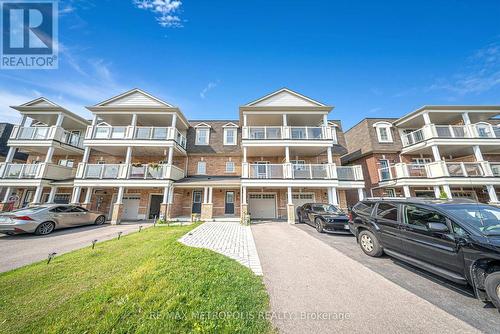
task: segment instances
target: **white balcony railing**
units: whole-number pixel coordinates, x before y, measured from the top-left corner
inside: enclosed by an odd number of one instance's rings
[[[97,164],[79,163],[76,175],[76,179],[93,179],[97,180],[124,179],[163,180],[171,179],[178,180],[184,177],[184,171],[176,166],[165,164]]]
[[[62,180],[74,177],[76,169],[69,167],[59,165],[50,163],[25,164],[9,163],[0,163],[0,177],[4,179],[39,179]]]
[[[293,164],[289,163],[279,164],[255,164],[243,163],[242,174],[242,178],[259,179],[327,179],[350,180],[354,181],[363,180],[363,176],[361,166],[337,166],[334,164]]]
[[[457,126],[451,125],[440,125],[430,124],[409,133],[406,133],[401,136],[402,142],[404,147],[408,146],[433,138],[485,138],[500,139],[500,126],[484,123],[476,123],[478,124],[462,125]]]
[[[286,139],[297,140],[332,140],[337,143],[336,132],[333,128],[323,126],[321,127],[299,126],[248,126],[242,128],[242,138],[250,140],[275,140],[277,139],[282,140]]]
[[[186,148],[186,138],[178,129],[171,127],[166,127],[122,126],[115,127],[113,126],[94,126],[96,127],[89,126],[86,132],[85,139],[90,140],[147,140],[156,141],[173,140],[177,142],[181,147]]]
[[[399,163],[383,168],[379,168],[379,180],[380,182],[403,178],[425,178],[448,177],[496,177],[500,176],[500,163],[480,162],[453,162],[439,161],[425,164],[413,164]]]
[[[55,140],[65,144],[79,148],[83,148],[83,140],[82,136],[78,133],[71,132],[66,130],[61,127],[54,126],[46,127],[26,127],[14,126],[10,136],[10,140],[15,140],[31,142],[31,141],[44,140]]]

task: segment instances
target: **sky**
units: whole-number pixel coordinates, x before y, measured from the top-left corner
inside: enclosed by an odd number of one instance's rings
[[[188,119],[237,119],[240,106],[281,88],[286,87],[326,104],[335,106],[329,118],[342,120],[345,130],[365,117],[399,117],[424,105],[439,104],[500,104],[500,1],[423,0],[415,1],[387,1],[239,0],[59,0],[59,68],[55,70],[0,70],[0,121],[19,122],[18,113],[8,107],[43,96],[84,117],[91,117],[85,106],[93,105],[132,88],[140,88],[180,108]]]

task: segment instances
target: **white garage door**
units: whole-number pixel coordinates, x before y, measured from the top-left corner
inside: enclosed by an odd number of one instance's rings
[[[315,202],[313,193],[292,193],[292,199],[295,209],[295,210],[300,206],[307,203],[313,203]]]
[[[140,197],[138,196],[124,196],[123,199],[123,214],[122,219],[125,220],[136,220],[138,219],[139,207]]]
[[[249,194],[248,209],[252,219],[272,218],[276,218],[276,201],[275,194]]]

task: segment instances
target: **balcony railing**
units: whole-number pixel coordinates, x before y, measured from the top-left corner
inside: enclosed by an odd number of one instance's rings
[[[383,168],[379,168],[379,178],[380,182],[404,178],[426,178],[449,177],[462,177],[466,178],[475,177],[493,177],[500,176],[500,163],[480,162],[453,162],[440,161],[424,164],[413,164],[399,163]]]
[[[329,127],[290,126],[248,126],[242,128],[243,139],[254,140],[308,140],[332,140],[337,143],[336,131]]]
[[[409,133],[403,134],[401,138],[402,140],[403,146],[408,146],[433,138],[442,138],[446,139],[451,138],[491,138],[500,139],[500,126],[484,123],[476,123],[478,124],[462,125],[457,126],[451,125],[440,125],[430,124]]]
[[[74,177],[76,169],[69,167],[59,165],[50,163],[25,164],[9,163],[0,163],[0,177],[4,179],[39,179],[62,180]]]
[[[313,179],[317,180],[324,179],[334,179],[350,181],[354,181],[363,180],[361,166],[335,166],[335,164],[293,164],[289,163],[279,164],[255,164],[243,163],[243,167],[242,178],[259,179]]]
[[[97,164],[79,163],[76,175],[76,179],[91,179],[100,180],[123,179],[163,180],[171,179],[178,180],[184,177],[184,171],[176,166],[165,164]]]
[[[149,127],[139,126],[135,127],[131,126],[120,126],[116,127],[108,126],[94,126],[96,127],[89,126],[86,132],[85,139],[89,140],[141,140],[158,141],[173,140],[178,143],[181,147],[186,148],[186,138],[178,129],[171,127]]]
[[[23,127],[15,126],[12,131],[10,136],[10,140],[17,140],[30,142],[40,140],[55,140],[65,144],[79,148],[83,148],[83,139],[80,134],[71,132],[66,130],[61,127],[54,126],[46,127]]]

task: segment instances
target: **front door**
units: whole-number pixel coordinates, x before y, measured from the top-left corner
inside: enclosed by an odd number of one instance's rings
[[[149,219],[158,218],[160,213],[160,208],[163,197],[162,195],[152,195],[151,197],[150,204],[149,215]]]
[[[34,190],[26,190],[25,195],[23,200],[22,205],[23,208],[28,206],[32,201],[34,194]]]
[[[235,213],[234,206],[234,191],[227,191],[225,197],[225,214],[229,215],[233,215]]]
[[[193,198],[192,209],[192,213],[201,214],[202,193],[202,192],[203,191],[193,191]]]

